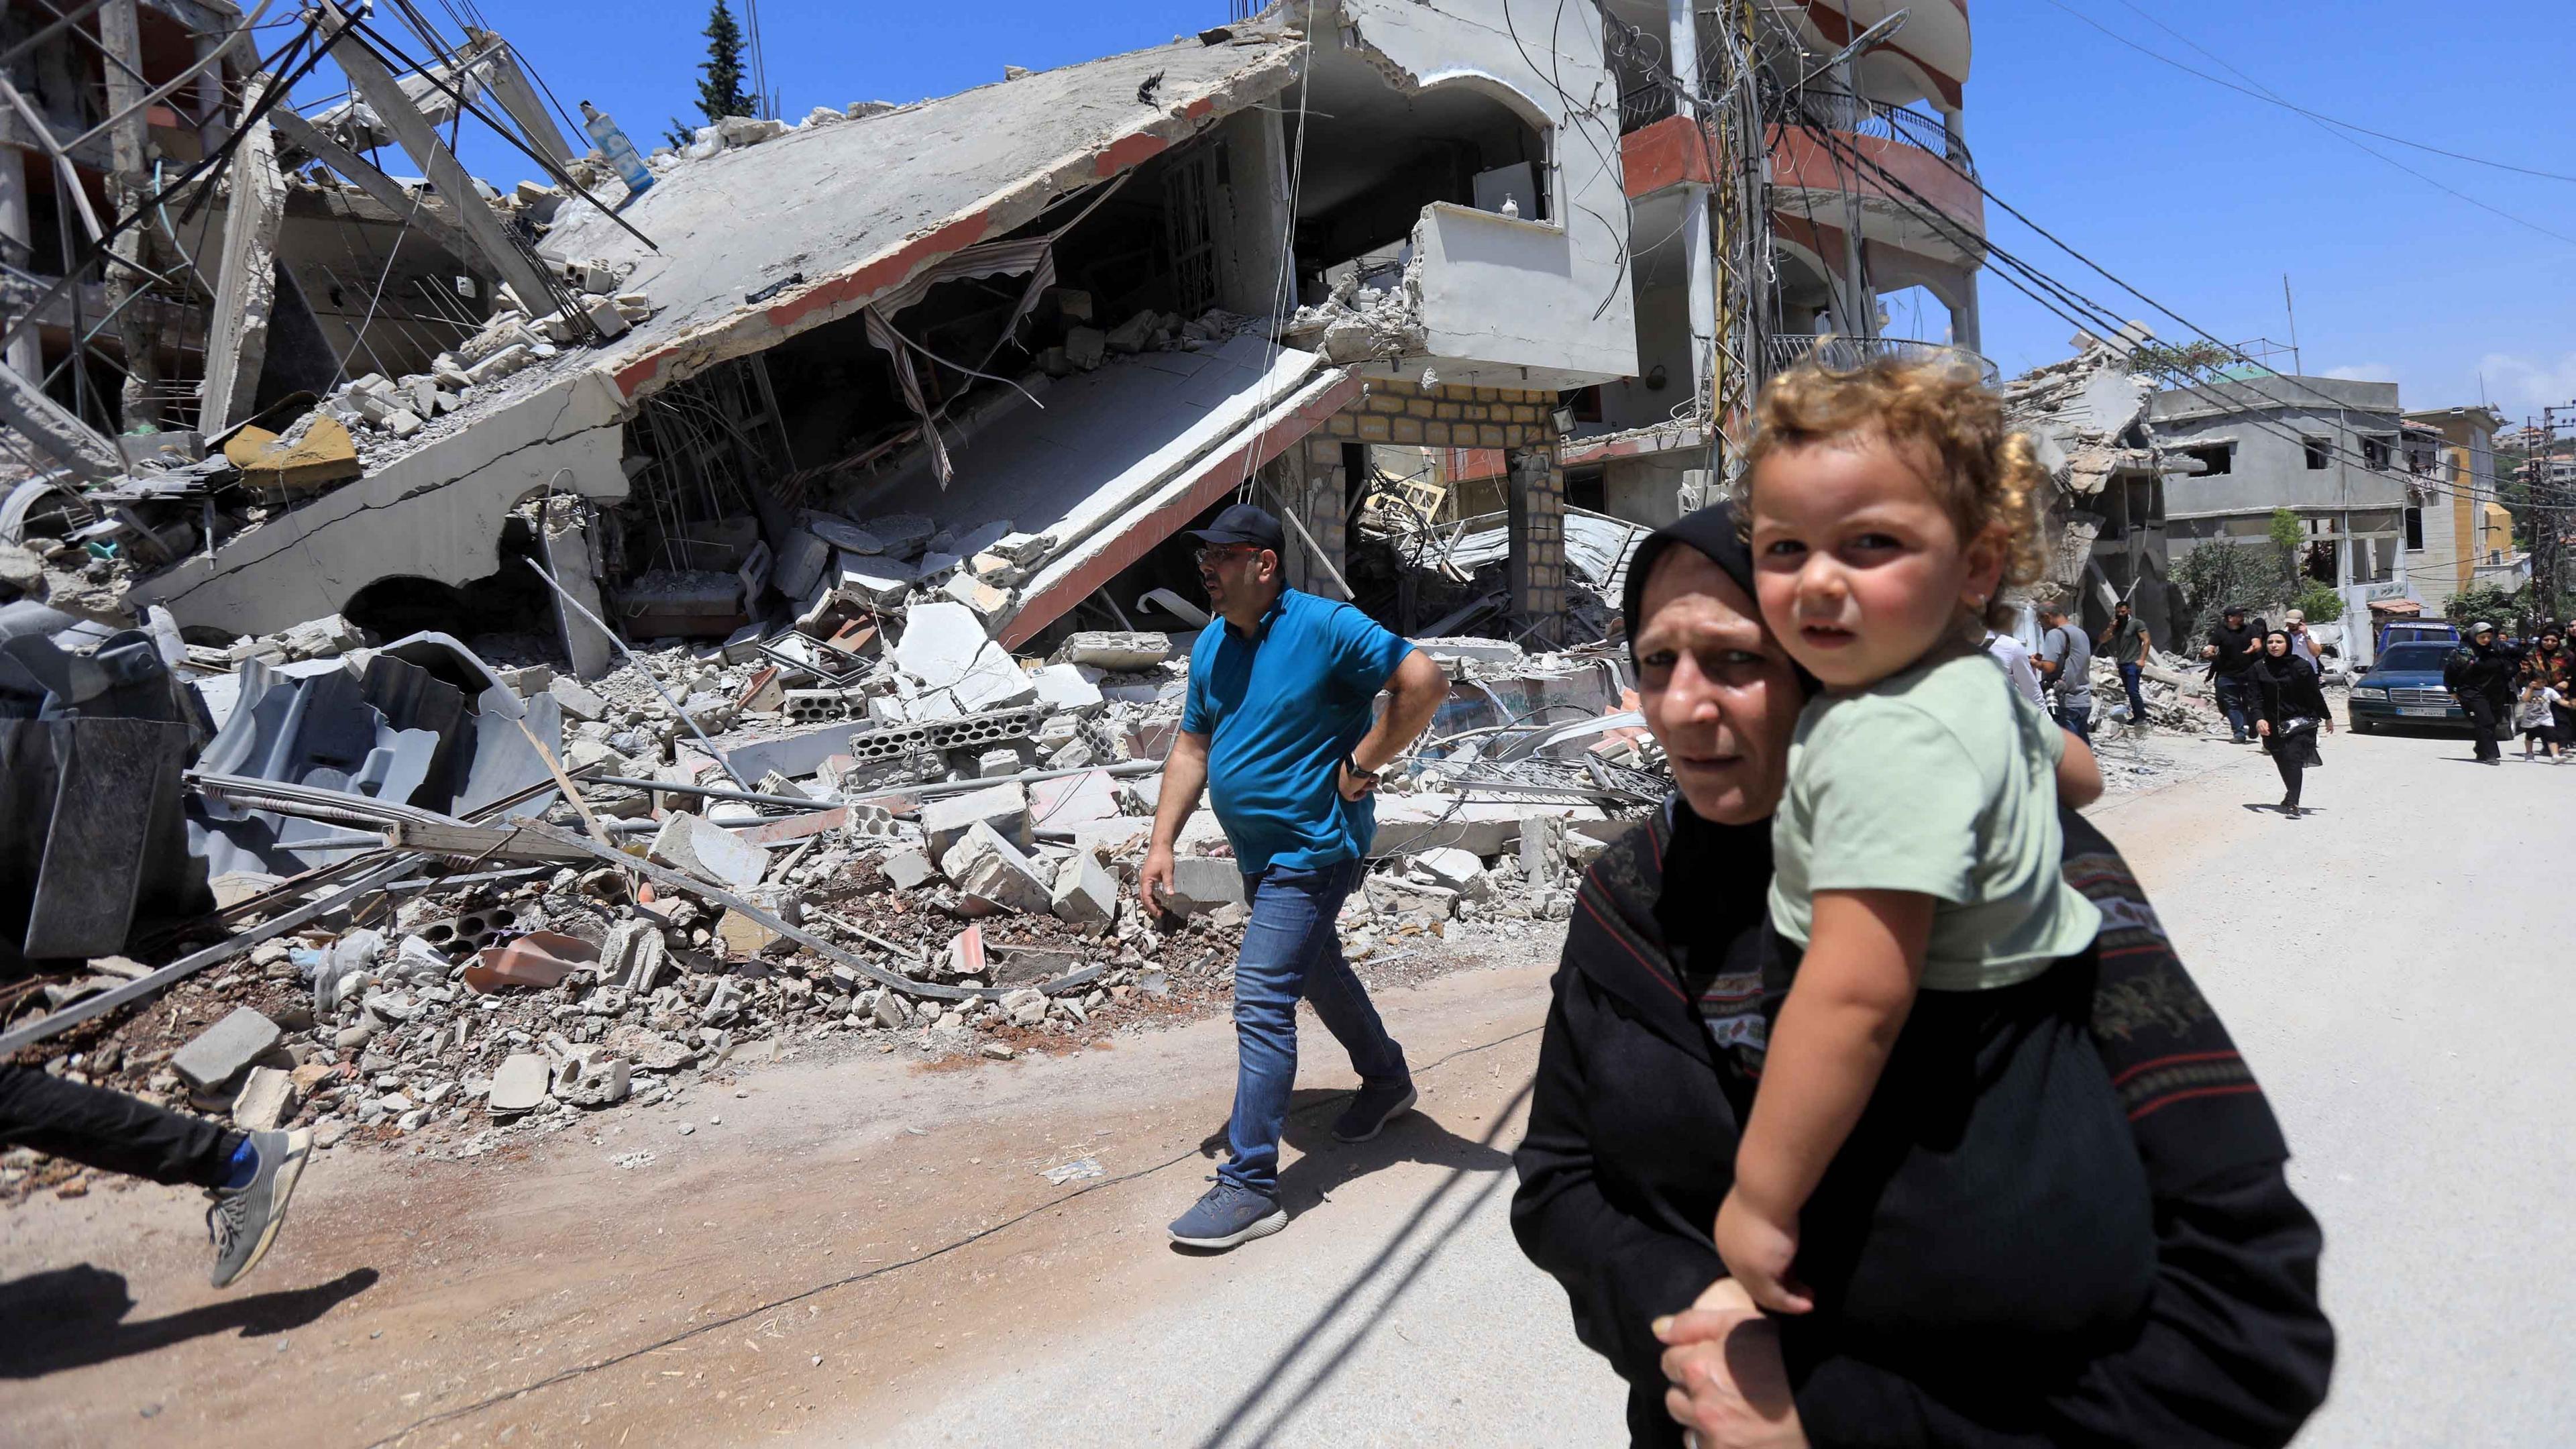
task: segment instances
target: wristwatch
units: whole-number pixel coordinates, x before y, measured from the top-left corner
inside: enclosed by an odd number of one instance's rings
[[[1361,769],[1356,763],[1355,756],[1346,753],[1344,764],[1346,770],[1353,776],[1375,783],[1381,779],[1378,772]]]

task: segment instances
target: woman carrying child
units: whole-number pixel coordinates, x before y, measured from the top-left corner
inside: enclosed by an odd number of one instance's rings
[[[1964,369],[1880,366],[1855,377],[1805,369],[1766,389],[1742,495],[1761,613],[1785,651],[1823,686],[1799,719],[1773,830],[1772,958],[1763,975],[1769,1029],[1758,1089],[1713,1234],[1718,1253],[1755,1304],[1859,1351],[1947,1376],[2007,1358],[2023,1365],[2080,1356],[2132,1330],[2153,1278],[2153,1230],[2140,1160],[2108,1077],[2084,1032],[2100,909],[2062,878],[2057,768],[2068,752],[2065,735],[2018,695],[1976,647],[2005,590],[2040,576],[2039,503],[2048,482],[2026,438],[2008,431],[1997,397]]]
[[[2286,631],[2274,630],[2265,637],[2264,651],[2248,675],[2255,691],[2258,719],[2257,730],[2286,787],[2279,809],[2290,818],[2300,818],[2303,771],[2323,766],[2316,742],[2320,728],[2330,733],[2334,727],[2332,715],[2323,697],[2316,669],[2298,650]]]

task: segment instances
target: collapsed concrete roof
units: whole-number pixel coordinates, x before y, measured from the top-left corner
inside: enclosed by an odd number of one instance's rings
[[[618,215],[657,243],[649,250],[586,201],[565,202],[540,251],[558,259],[605,259],[653,299],[654,315],[605,348],[570,350],[515,377],[381,468],[136,585],[133,601],[165,603],[181,621],[259,635],[340,611],[361,587],[400,575],[460,586],[491,574],[504,515],[531,494],[569,491],[609,504],[628,496],[621,437],[639,396],[846,316],[961,249],[1011,233],[1060,199],[1118,175],[1277,93],[1294,79],[1300,40],[1245,32],[1229,43],[1182,42],[1043,72],[849,121],[809,122],[763,142],[672,166]],[[755,304],[750,295],[789,282]]]
[[[1275,94],[1292,80],[1298,43],[1284,38],[1231,44],[1177,43],[1033,74],[856,120],[800,127],[773,140],[677,167],[619,215],[660,245],[651,252],[588,203],[567,203],[542,248],[547,255],[635,266],[626,284],[650,291],[660,312],[611,353],[618,386],[629,398],[847,315],[946,255],[1013,231],[1054,202],[1151,158],[1216,120]],[[782,281],[789,285],[755,305],[745,298]]]

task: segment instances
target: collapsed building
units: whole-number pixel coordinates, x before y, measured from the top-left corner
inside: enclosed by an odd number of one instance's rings
[[[1537,5],[1342,0],[922,102],[718,121],[633,173],[568,143],[499,36],[411,46],[331,3],[262,62],[240,13],[207,5],[195,160],[156,123],[97,246],[70,239],[11,341],[43,348],[6,392],[24,467],[0,519],[6,789],[23,808],[0,941],[23,965],[0,1001],[0,1049],[203,1109],[388,1136],[557,1119],[719,1064],[744,1041],[849,1032],[988,1055],[1215,986],[1241,885],[1211,820],[1189,832],[1178,913],[1146,915],[1121,887],[1142,849],[1201,611],[1185,528],[1237,498],[1264,501],[1291,524],[1290,581],[1332,596],[1387,585],[1456,687],[1380,810],[1381,873],[1352,902],[1354,943],[1562,915],[1582,859],[1666,789],[1615,650],[1586,648],[1640,528],[1565,508],[1566,397],[1637,371],[1623,181],[1598,21]],[[1508,482],[1490,520],[1446,538],[1428,585],[1367,568],[1378,447],[1471,448],[1500,456]],[[150,271],[167,328],[120,353],[75,278]],[[468,176],[441,132],[490,125],[543,174],[504,190]],[[114,109],[114,37],[82,31],[70,111],[42,139]],[[302,114],[282,104],[300,65],[329,52],[353,94]]]

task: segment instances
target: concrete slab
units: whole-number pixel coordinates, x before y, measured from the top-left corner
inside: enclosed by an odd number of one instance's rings
[[[670,816],[654,839],[649,856],[655,861],[739,892],[759,886],[769,864],[765,849],[737,837],[735,833],[697,815],[682,812]]]
[[[971,609],[952,601],[913,605],[906,613],[902,635],[894,649],[895,664],[929,689],[955,687],[973,671],[989,662],[984,657],[988,642],[984,626]]]
[[[209,1091],[233,1078],[280,1041],[281,1029],[264,1014],[247,1007],[239,1007],[171,1054],[170,1067],[192,1087]]]

